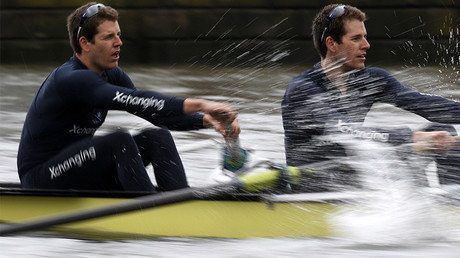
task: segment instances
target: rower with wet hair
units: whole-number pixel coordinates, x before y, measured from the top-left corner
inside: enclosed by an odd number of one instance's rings
[[[129,77],[118,65],[122,46],[121,31],[118,21],[118,12],[109,6],[95,2],[82,5],[69,15],[67,24],[70,42],[75,54],[69,60],[51,72],[37,92],[28,111],[21,137],[17,160],[19,176],[23,187],[28,188],[148,191],[169,191],[188,187],[185,171],[171,134],[169,130],[193,130],[213,127],[227,138],[238,137],[240,130],[236,117],[236,112],[228,104],[198,99],[169,96],[156,92],[137,89]],[[104,135],[94,136],[97,130],[104,122],[109,110],[122,110],[142,118],[152,123],[156,127],[147,128],[132,136],[128,131],[122,130]],[[157,187],[153,185],[144,167],[150,164],[153,166]],[[81,153],[90,152],[91,155],[81,158]],[[225,130],[230,127],[231,135]]]
[[[285,140],[286,163],[291,166],[302,166],[317,162],[333,162],[347,156],[346,149],[337,139],[349,136],[356,139],[364,139],[396,145],[409,144],[428,143],[429,147],[424,149],[433,152],[438,166],[438,173],[441,184],[460,183],[460,146],[455,146],[457,132],[451,124],[460,124],[460,103],[438,96],[424,94],[403,85],[385,70],[373,67],[367,68],[365,64],[367,52],[370,48],[364,23],[367,19],[366,14],[357,8],[349,5],[333,4],[324,7],[314,18],[312,26],[313,42],[321,60],[311,68],[297,76],[289,83],[282,102],[282,112]],[[416,131],[406,128],[365,127],[363,123],[372,105],[378,102],[387,103],[414,113],[435,123],[431,124],[424,130]],[[339,169],[331,170],[327,180],[338,181],[348,181],[350,168],[345,168],[345,174]]]

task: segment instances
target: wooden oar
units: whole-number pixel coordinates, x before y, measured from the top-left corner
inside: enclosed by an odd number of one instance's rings
[[[289,166],[288,169],[279,170],[275,168],[259,173],[241,176],[228,183],[209,187],[199,188],[189,188],[168,192],[162,192],[137,198],[132,200],[113,205],[92,209],[61,214],[56,216],[41,218],[22,224],[3,224],[0,228],[0,236],[29,231],[42,229],[63,224],[71,223],[134,211],[192,200],[194,199],[213,198],[240,190],[251,192],[275,187],[280,179],[290,178],[295,182],[302,172],[300,170]]]

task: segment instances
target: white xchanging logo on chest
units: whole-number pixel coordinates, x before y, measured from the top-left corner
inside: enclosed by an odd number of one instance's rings
[[[125,106],[131,105],[134,106],[141,106],[144,110],[150,107],[155,107],[156,110],[159,111],[163,109],[165,103],[165,99],[157,99],[153,97],[148,98],[129,95],[124,94],[123,92],[119,92],[117,91],[115,96],[112,100],[120,103],[125,104]]]
[[[74,124],[72,129],[71,129],[67,132],[79,135],[85,134],[88,135],[94,135],[96,131],[99,128],[84,128]]]

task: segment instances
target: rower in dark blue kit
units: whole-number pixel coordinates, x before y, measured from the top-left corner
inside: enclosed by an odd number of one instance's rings
[[[198,99],[174,97],[151,91],[138,90],[128,76],[118,65],[122,43],[117,11],[111,7],[95,3],[89,3],[75,10],[68,18],[67,25],[71,45],[75,53],[70,60],[54,70],[44,82],[35,95],[25,120],[18,153],[18,170],[22,186],[26,188],[123,190],[132,191],[167,191],[189,187],[181,160],[169,130],[192,130],[213,127],[226,138],[237,137],[240,131],[236,118],[236,113],[228,104]],[[123,110],[151,122],[155,127],[146,129],[137,135],[132,135],[124,130],[101,136],[94,136],[97,129],[104,123],[108,110]],[[153,167],[158,186],[154,187],[145,168],[150,163]],[[228,127],[232,128],[232,136],[225,132]]]
[[[457,132],[451,124],[460,124],[460,103],[438,96],[424,94],[404,86],[385,70],[377,68],[365,68],[366,51],[370,48],[364,23],[366,16],[363,12],[353,6],[332,4],[325,7],[319,12],[313,21],[312,30],[314,45],[322,60],[310,69],[295,77],[289,84],[282,102],[282,113],[285,136],[285,145],[287,164],[291,166],[301,166],[317,162],[332,162],[336,159],[347,155],[345,147],[335,139],[346,135],[356,138],[398,145],[412,143],[416,146],[423,142],[427,144],[424,149],[432,152],[437,163],[440,184],[460,184],[460,146],[455,146]],[[388,129],[363,126],[364,119],[375,102],[387,103],[419,115],[433,122],[425,130],[413,131],[408,128]]]

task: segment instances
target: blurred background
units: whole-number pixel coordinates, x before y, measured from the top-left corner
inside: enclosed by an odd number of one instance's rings
[[[119,10],[123,44],[120,65],[128,74],[138,88],[167,94],[230,102],[239,112],[238,118],[242,129],[240,139],[243,147],[254,151],[254,156],[268,159],[276,163],[285,164],[284,133],[281,118],[281,101],[287,85],[291,79],[320,60],[311,40],[311,22],[317,12],[332,1],[289,0],[99,0]],[[141,241],[94,242],[48,237],[45,242],[41,236],[0,237],[1,257],[151,257],[153,253],[157,257],[311,257],[458,257],[460,238],[458,227],[453,227],[430,202],[422,202],[417,192],[406,190],[404,184],[392,182],[384,184],[388,191],[382,193],[382,198],[361,204],[362,210],[338,218],[345,233],[340,238],[259,239],[249,240],[187,239],[161,238],[157,241]],[[344,0],[340,2],[358,7],[369,15],[366,25],[371,48],[367,53],[366,65],[384,67],[405,85],[429,94],[436,94],[456,100],[460,100],[460,0]],[[67,61],[73,54],[67,35],[66,19],[69,14],[88,1],[76,0],[0,0],[0,147],[0,182],[19,182],[16,166],[17,150],[26,113],[37,89],[55,67]],[[224,139],[213,130],[173,132],[191,186],[201,186],[208,183],[212,171],[220,168]],[[428,120],[384,104],[374,106],[364,124],[372,125],[423,127]],[[386,175],[422,174],[426,171],[411,171],[402,173],[400,168],[382,167],[382,157],[389,164],[400,164],[398,159],[392,160],[373,149],[374,145],[362,143],[361,147],[368,152],[363,158],[364,174],[392,178]],[[152,125],[143,120],[120,111],[111,111],[104,125],[98,132],[102,134],[121,128],[139,130]],[[149,174],[154,181],[153,172],[149,168]]]
[[[325,5],[337,1],[273,0],[157,0],[121,0],[109,1],[100,1],[117,9],[121,15],[119,21],[122,31],[123,42],[121,64],[160,64],[164,65],[185,64],[253,65],[261,62],[259,58],[270,59],[278,63],[291,65],[313,63],[319,60],[311,39],[311,22],[317,12]],[[455,0],[388,0],[384,1],[366,0],[343,0],[342,3],[355,6],[366,12],[369,18],[366,24],[371,48],[368,52],[368,64],[391,65],[397,64],[414,65],[458,65],[460,61],[458,41],[460,16],[460,2]],[[0,14],[1,23],[0,36],[0,64],[61,64],[72,55],[66,28],[66,17],[75,9],[89,1],[75,0],[62,1],[54,0],[2,0]],[[450,44],[456,39],[456,44]]]

